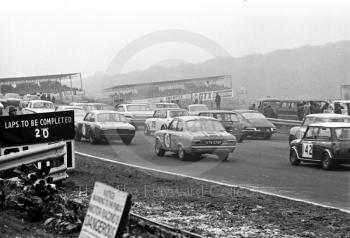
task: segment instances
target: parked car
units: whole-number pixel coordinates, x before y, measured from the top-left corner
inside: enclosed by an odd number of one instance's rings
[[[226,131],[230,133],[235,136],[238,142],[243,142],[245,135],[243,131],[244,126],[245,124],[240,121],[238,116],[237,113],[231,111],[223,110],[210,110],[212,111],[207,111],[199,112],[199,116],[206,116],[215,118],[219,120],[223,125]]]
[[[187,110],[178,108],[164,108],[166,109],[161,109],[155,110],[155,111],[152,118],[150,118],[146,119],[144,129],[144,134],[147,136],[151,134],[151,133],[159,130],[164,129],[167,127],[174,117],[184,116],[188,116],[189,115]]]
[[[56,111],[66,111],[73,110],[74,112],[74,122],[76,126],[78,122],[83,121],[84,118],[86,114],[85,109],[84,111],[82,107],[75,106],[65,105],[61,105],[57,107],[56,106]]]
[[[160,103],[154,103],[150,104],[151,109],[156,110],[156,109],[169,108],[180,108],[178,104],[174,103],[162,102],[158,102]]]
[[[317,114],[310,114],[305,117],[300,126],[296,126],[291,128],[290,130],[289,137],[289,143],[296,139],[301,139],[303,136],[306,130],[307,126],[314,123],[323,122],[350,122],[350,116],[343,115],[339,114],[329,113],[319,113]]]
[[[308,126],[305,134],[302,139],[298,139],[291,142],[290,147],[290,153],[289,160],[292,165],[299,165],[301,161],[306,162],[320,163],[323,169],[329,170],[332,169],[335,164],[350,164],[350,123],[338,122],[324,122],[322,123],[315,123]]]
[[[236,148],[236,139],[232,134],[228,133],[218,120],[210,117],[194,116],[184,116],[182,117],[178,117],[173,119],[168,128],[155,132],[155,152],[157,156],[163,156],[167,150],[168,151],[177,153],[180,160],[185,160],[191,156],[196,156],[202,154],[216,154],[220,160],[227,160],[229,156]]]
[[[22,113],[25,114],[41,113],[50,112],[54,112],[55,110],[54,104],[52,102],[44,100],[32,100],[31,102],[30,100],[27,106],[27,107],[22,109]]]
[[[4,97],[5,101],[5,105],[3,106],[7,107],[10,106],[19,107],[21,100],[20,95],[16,93],[6,93]]]
[[[253,110],[235,110],[232,112],[236,112],[241,121],[245,124],[243,128],[243,132],[244,132],[246,137],[262,137],[266,139],[270,139],[273,134],[277,132],[275,125],[274,125],[261,113],[257,111]]]
[[[128,123],[126,117],[122,114],[115,111],[96,110],[88,112],[82,121],[78,122],[75,131],[75,138],[78,142],[83,138],[88,139],[92,145],[104,140],[106,141],[119,139],[125,144],[129,145],[134,137],[135,133],[135,127]]]
[[[150,108],[148,104],[144,103],[132,103],[128,104],[120,104],[116,107],[116,111],[123,113],[129,120],[131,124],[135,126],[136,129],[139,126],[144,126],[146,119],[152,117],[154,113],[154,111]]]
[[[208,105],[202,104],[190,104],[189,106],[188,104],[187,110],[188,108],[189,115],[198,115],[199,112],[203,111],[207,111],[210,109],[206,106]]]

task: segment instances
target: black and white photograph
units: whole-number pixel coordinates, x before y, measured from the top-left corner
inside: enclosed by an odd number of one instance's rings
[[[0,238],[293,238],[350,238],[350,2],[344,0],[108,0],[1,0],[0,8]]]

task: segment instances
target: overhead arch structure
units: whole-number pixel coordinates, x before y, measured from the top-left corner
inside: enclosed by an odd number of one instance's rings
[[[186,43],[191,45],[196,46],[214,56],[215,57],[230,57],[230,54],[222,47],[214,41],[209,38],[197,33],[196,33],[190,31],[174,29],[165,30],[157,31],[144,35],[129,43],[129,44],[116,54],[106,71],[107,74],[112,75],[119,74],[126,63],[134,56],[141,51],[147,48],[157,44],[169,42],[179,42]]]

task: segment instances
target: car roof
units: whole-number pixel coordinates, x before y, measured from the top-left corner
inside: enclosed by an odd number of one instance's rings
[[[43,100],[31,100],[28,102],[34,103],[39,102],[52,103],[51,101]]]
[[[162,102],[158,102],[153,104],[158,104],[171,105],[178,105],[176,103]]]
[[[226,110],[209,110],[205,111],[201,111],[198,113],[233,113],[233,114],[237,112],[234,111]]]
[[[307,118],[311,117],[324,118],[350,118],[350,116],[341,114],[329,113],[319,113],[315,114],[309,114],[306,116]]]
[[[239,109],[237,110],[232,110],[233,112],[244,113],[261,113],[256,110],[243,109]]]
[[[211,117],[201,116],[183,116],[179,117],[175,117],[181,119],[185,121],[198,120],[208,119],[211,120],[216,120],[217,122],[217,119]]]
[[[189,104],[188,107],[191,106],[206,106],[207,108],[207,105],[205,104]]]
[[[111,110],[91,110],[90,113],[100,114],[105,113],[109,113],[124,114],[122,113],[117,111]]]
[[[323,127],[327,127],[338,128],[349,127],[350,129],[350,123],[342,122],[322,122],[318,123],[314,123],[309,125],[310,128],[310,126]]]
[[[179,108],[158,108],[153,111],[187,111],[187,109]]]
[[[333,100],[332,103],[336,102],[345,103],[350,103],[350,100]]]
[[[131,105],[144,105],[148,106],[148,104],[146,103],[124,103],[122,104],[118,104],[118,106],[121,106],[128,105],[126,106]]]
[[[79,106],[67,105],[59,105],[61,106],[57,106],[57,108],[70,109],[79,109],[83,110],[83,108]]]

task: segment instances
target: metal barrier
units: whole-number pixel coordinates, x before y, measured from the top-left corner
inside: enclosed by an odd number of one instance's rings
[[[292,127],[295,126],[299,126],[303,123],[301,122],[303,121],[293,120],[277,119],[275,118],[266,118],[275,125],[278,126],[288,126]]]
[[[65,141],[53,144],[41,147],[24,151],[1,156],[0,159],[0,171],[11,170],[9,169],[14,169],[24,164],[38,163],[40,169],[42,163],[50,163],[50,167],[51,167],[49,175],[53,177],[54,181],[58,181],[67,178],[68,176],[66,172],[67,166],[63,164],[52,168],[51,163],[55,163],[55,160],[62,158],[66,153]]]

